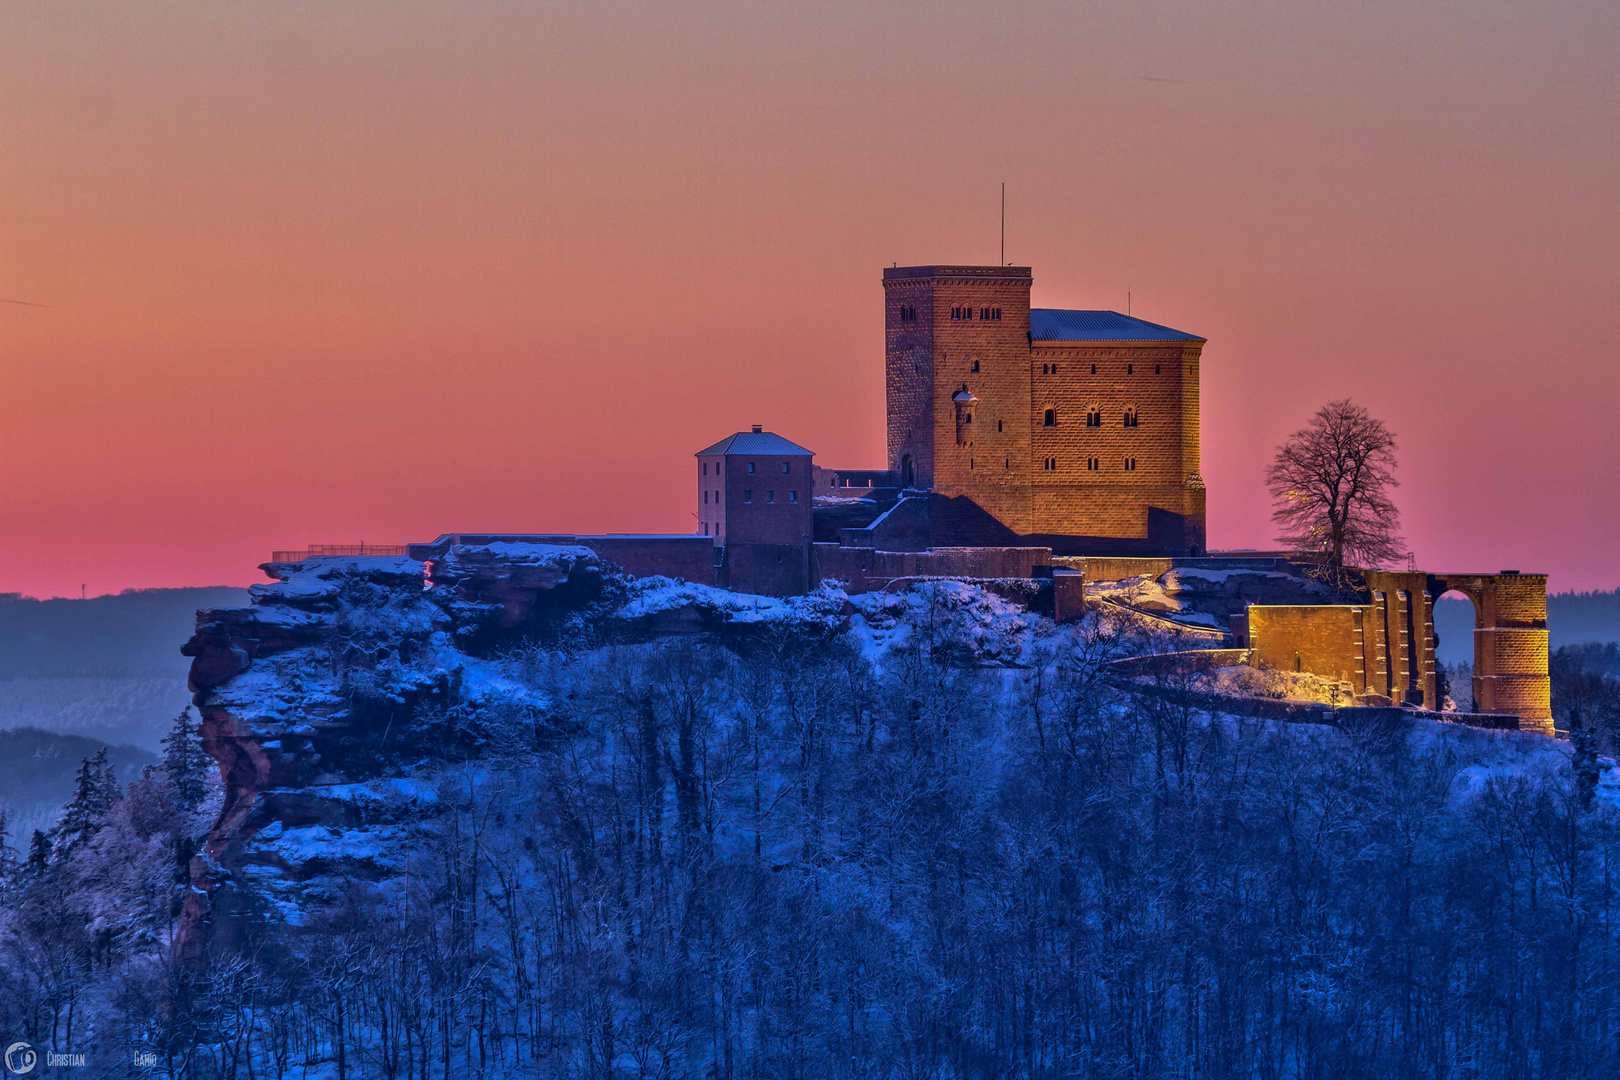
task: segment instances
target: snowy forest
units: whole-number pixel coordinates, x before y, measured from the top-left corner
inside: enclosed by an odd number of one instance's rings
[[[174,943],[191,859],[219,808],[220,783],[187,712],[175,722],[161,763],[124,786],[104,760],[86,759],[59,824],[0,846],[0,1031],[88,1057],[78,1077],[876,1077],[1599,1077],[1620,1071],[1620,806],[1612,781],[1613,726],[1585,728],[1572,743],[1436,724],[1364,732],[1207,716],[1172,695],[1128,698],[1104,680],[1104,662],[1143,644],[1095,617],[1018,667],[978,666],[947,632],[926,628],[880,658],[852,641],[763,634],[739,643],[687,636],[625,645],[533,644],[498,658],[507,677],[532,691],[505,708],[440,706],[417,715],[411,783],[437,806],[431,831],[382,855],[398,871],[379,880],[345,879],[314,908],[242,910],[199,962],[177,959]],[[346,675],[353,708],[364,706],[365,672]],[[387,844],[386,812],[356,843]]]

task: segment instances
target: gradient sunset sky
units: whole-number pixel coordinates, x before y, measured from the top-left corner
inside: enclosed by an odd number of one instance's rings
[[[1403,524],[1420,564],[1433,569],[1550,571],[1553,590],[1620,586],[1620,5],[1611,0],[1525,4],[779,3],[86,3],[6,4],[0,26],[0,558],[0,590],[49,596],[153,586],[254,582],[271,549],[326,543],[418,541],[452,530],[694,531],[693,451],[754,422],[805,444],[828,466],[883,465],[882,266],[997,260],[999,183],[1008,185],[1007,260],[1033,266],[1036,305],[1124,309],[1208,338],[1203,367],[1203,461],[1212,548],[1271,544],[1262,472],[1277,443],[1329,398],[1352,395],[1400,438]]]

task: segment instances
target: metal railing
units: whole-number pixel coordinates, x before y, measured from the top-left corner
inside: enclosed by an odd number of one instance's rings
[[[279,563],[284,562],[300,562],[309,558],[327,556],[403,556],[408,554],[407,547],[403,545],[368,544],[363,542],[357,545],[308,545],[306,549],[273,551],[270,561]]]

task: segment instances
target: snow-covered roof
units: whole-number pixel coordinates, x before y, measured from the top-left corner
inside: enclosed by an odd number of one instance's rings
[[[1032,309],[1030,313],[1030,339],[1035,342],[1114,341],[1204,341],[1201,337],[1110,310]]]
[[[762,431],[737,432],[699,452],[695,456],[726,455],[795,456],[813,456],[813,452],[774,433]]]

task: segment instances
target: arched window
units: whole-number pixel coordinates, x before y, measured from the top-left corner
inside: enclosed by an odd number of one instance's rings
[[[1123,423],[1123,427],[1132,428],[1138,426],[1139,416],[1137,409],[1133,406],[1129,406],[1124,410]]]
[[[971,363],[971,372],[976,373],[980,371],[980,360],[973,360]]]
[[[1100,407],[1094,406],[1088,410],[1086,417],[1086,427],[1102,427]]]
[[[1090,374],[1096,375],[1097,371],[1097,365],[1094,363],[1090,365]]]
[[[1043,426],[1050,427],[1057,426],[1056,412],[1055,409],[1049,408],[1044,410],[1043,419]]]

